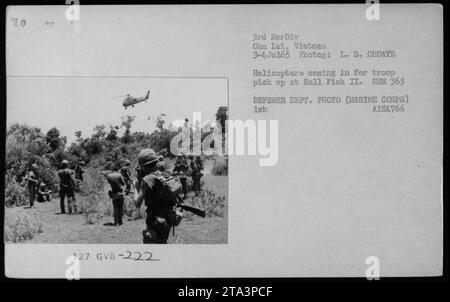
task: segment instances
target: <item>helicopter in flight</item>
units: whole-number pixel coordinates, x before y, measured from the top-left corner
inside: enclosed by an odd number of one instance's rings
[[[146,95],[147,96],[143,97],[136,98],[128,94],[123,96],[125,97],[125,98],[123,102],[123,105],[125,109],[130,106],[134,107],[134,105],[144,101],[146,102],[148,100],[150,92],[150,90],[148,90]]]

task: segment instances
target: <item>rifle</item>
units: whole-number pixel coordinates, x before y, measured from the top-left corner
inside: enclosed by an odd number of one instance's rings
[[[184,210],[192,212],[192,213],[204,218],[206,217],[206,212],[203,210],[199,208],[182,203],[184,202],[180,199],[177,199],[176,203],[176,207],[181,208],[179,209]],[[180,211],[176,210],[177,211],[172,211],[168,218],[172,227],[173,232],[173,236],[175,236],[175,227],[179,225],[183,216],[182,211],[180,214]]]
[[[196,215],[200,216],[200,217],[204,218],[206,217],[206,213],[205,210],[189,205],[186,204],[182,202],[178,202],[176,206],[184,210],[191,212]]]

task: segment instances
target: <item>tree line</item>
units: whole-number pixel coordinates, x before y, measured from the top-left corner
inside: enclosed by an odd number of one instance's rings
[[[155,119],[155,130],[151,133],[140,131],[132,131],[134,116],[127,115],[123,117],[120,125],[96,125],[91,135],[86,138],[80,130],[75,132],[76,140],[68,145],[66,137],[55,127],[51,128],[45,134],[40,128],[21,123],[12,124],[7,130],[6,139],[6,185],[17,185],[10,182],[21,184],[32,163],[38,164],[41,180],[46,184],[48,188],[54,191],[58,190],[58,181],[57,172],[63,159],[68,160],[72,169],[78,163],[82,161],[91,168],[98,170],[113,170],[120,167],[125,158],[135,163],[139,152],[142,148],[151,148],[162,155],[172,157],[169,151],[172,138],[182,129],[172,129],[166,126],[163,114]],[[216,114],[216,121],[224,128],[227,117],[228,107],[219,107]],[[201,128],[202,137],[209,135],[213,129]],[[120,130],[124,131],[119,135]]]

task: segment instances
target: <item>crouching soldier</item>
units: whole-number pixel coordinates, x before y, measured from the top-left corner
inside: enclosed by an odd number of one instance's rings
[[[57,172],[60,180],[60,189],[59,193],[60,197],[60,203],[61,213],[64,214],[66,213],[65,208],[65,197],[67,197],[68,206],[69,214],[71,214],[74,209],[74,181],[72,177],[72,171],[68,167],[69,163],[67,160],[63,160],[61,165],[61,169]]]
[[[139,166],[137,170],[138,174],[138,179],[135,183],[134,201],[137,208],[140,208],[143,202],[145,202],[147,214],[146,223],[147,230],[143,231],[144,243],[156,243],[163,244],[167,243],[171,227],[168,222],[169,213],[170,215],[172,208],[170,203],[163,199],[163,185],[161,181],[162,173],[158,168],[158,157],[152,149],[144,149],[139,153],[138,160]]]
[[[111,189],[108,193],[112,201],[113,205],[114,221],[114,225],[117,226],[122,225],[123,209],[124,203],[124,199],[123,192],[122,188],[125,184],[124,180],[122,176],[119,172],[115,171],[107,175],[107,180],[111,187]]]
[[[50,201],[50,190],[49,192],[46,188],[46,185],[44,183],[40,183],[40,186],[38,192],[38,196],[37,201],[41,203],[45,202],[46,201]]]

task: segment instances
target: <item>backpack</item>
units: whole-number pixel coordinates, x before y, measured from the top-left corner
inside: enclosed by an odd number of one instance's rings
[[[159,202],[168,203],[173,205],[181,193],[182,189],[182,185],[178,178],[176,178],[169,174],[162,171],[155,171],[153,174],[158,181],[159,193],[158,191],[159,198]]]

